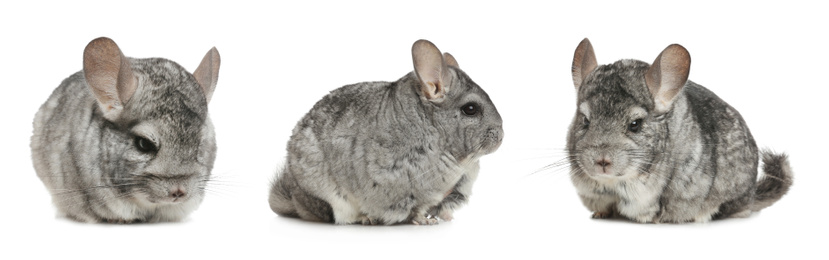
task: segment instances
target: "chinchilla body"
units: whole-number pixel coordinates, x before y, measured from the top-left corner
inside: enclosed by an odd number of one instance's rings
[[[215,83],[215,75],[207,75],[207,82],[196,79],[201,75],[218,72],[218,52],[211,50],[204,60],[215,63],[213,68],[203,62],[195,76],[174,62],[159,58],[141,59],[125,58],[112,40],[100,38],[90,43],[85,52],[84,70],[65,79],[41,107],[34,118],[34,133],[31,139],[32,156],[36,172],[51,194],[53,202],[61,215],[81,222],[108,222],[117,223],[178,221],[200,206],[215,158],[216,146],[213,127],[207,113],[207,105]]]
[[[269,200],[271,207],[277,214],[310,220],[343,224],[392,224],[404,222],[419,224],[435,224],[437,217],[451,221],[453,211],[467,201],[479,169],[479,157],[496,151],[503,136],[500,116],[486,93],[458,68],[452,57],[452,67],[441,64],[433,65],[443,69],[437,91],[425,93],[423,87],[426,75],[418,75],[416,61],[416,70],[395,82],[368,82],[345,86],[333,91],[317,103],[298,123],[288,144],[286,164],[273,184]],[[435,47],[436,59],[441,62],[440,53]],[[441,96],[428,96],[441,91],[446,92]]]
[[[577,91],[577,112],[571,125],[567,140],[572,180],[584,205],[600,218],[618,215],[640,222],[663,223],[703,222],[713,219],[732,217],[743,217],[770,205],[786,193],[793,180],[786,155],[762,152],[765,176],[758,181],[758,164],[760,153],[746,124],[738,112],[706,88],[687,80],[690,58],[685,49],[678,45],[668,46],[652,65],[637,60],[622,60],[611,64],[597,66],[591,44],[585,39],[576,51],[573,68],[573,75]]]

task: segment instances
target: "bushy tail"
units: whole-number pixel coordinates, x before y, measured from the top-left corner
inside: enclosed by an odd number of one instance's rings
[[[773,204],[785,195],[790,188],[793,182],[793,175],[788,161],[788,157],[785,153],[777,154],[770,151],[764,151],[761,153],[763,162],[763,170],[764,174],[758,182],[755,192],[755,198],[754,202],[751,206],[751,210],[756,212]]]
[[[288,173],[286,168],[282,171],[273,182],[269,197],[269,203],[272,210],[277,214],[281,216],[299,218],[311,221],[324,222],[335,222],[333,210],[329,203],[310,194],[299,186],[296,179],[293,174]]]
[[[284,174],[284,168],[282,173],[277,175],[277,176],[273,181],[269,196],[269,203],[272,210],[279,215],[293,217],[298,217],[296,210],[294,206],[290,192],[290,187],[285,186],[293,182],[293,180],[286,180],[286,178],[290,178],[290,175]]]

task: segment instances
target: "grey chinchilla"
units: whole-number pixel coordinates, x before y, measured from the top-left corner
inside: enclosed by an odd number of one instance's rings
[[[58,86],[36,114],[31,144],[33,163],[38,176],[52,195],[53,202],[61,215],[77,221],[121,223],[175,221],[182,219],[199,206],[215,159],[216,147],[213,127],[208,116],[207,106],[216,86],[220,61],[219,53],[214,47],[207,53],[193,75],[172,61],[160,58],[137,59],[125,57],[110,38],[101,37],[91,41],[84,50],[83,69],[66,79]]]
[[[676,44],[668,46],[656,59],[652,65],[636,60],[621,60],[611,64],[598,66],[592,46],[585,38],[575,51],[572,70],[574,83],[577,91],[577,111],[570,127],[567,142],[572,180],[584,205],[593,212],[593,218],[620,216],[639,222],[663,223],[703,222],[730,217],[745,217],[779,200],[789,189],[793,178],[786,155],[762,151],[764,176],[758,180],[758,158],[760,153],[748,128],[739,113],[709,90],[689,80],[690,56],[685,48]]]
[[[443,54],[429,41],[419,40],[411,47],[415,71],[394,82],[366,82],[349,85],[336,89],[319,101],[297,124],[288,144],[286,164],[273,183],[269,199],[272,210],[279,215],[340,224],[393,224],[397,223],[436,224],[438,218],[451,221],[453,211],[468,201],[473,183],[477,178],[481,156],[494,152],[500,145],[503,135],[501,117],[487,94],[459,68],[455,59],[447,53]]]

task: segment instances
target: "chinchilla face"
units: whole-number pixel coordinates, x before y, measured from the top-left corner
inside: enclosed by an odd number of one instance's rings
[[[173,61],[161,59],[132,59],[131,64],[138,81],[138,87],[130,100],[125,106],[119,118],[104,126],[102,148],[108,157],[105,171],[122,194],[131,197],[144,204],[175,204],[194,200],[201,201],[204,187],[208,178],[215,155],[215,144],[210,124],[207,118],[207,100],[195,78]]]
[[[450,141],[453,155],[457,158],[479,157],[494,152],[500,145],[503,138],[502,119],[495,106],[485,91],[475,83],[461,70],[454,68],[449,68],[454,76],[444,99],[441,103],[437,104],[440,108],[436,114],[437,121],[443,123]]]
[[[62,215],[78,221],[119,223],[177,221],[185,217],[199,206],[215,159],[216,149],[214,132],[206,109],[217,84],[220,58],[217,48],[210,49],[192,75],[174,62],[162,58],[136,59],[125,57],[113,39],[99,37],[89,42],[83,53],[83,70],[66,79],[53,93],[35,116],[31,146],[33,162],[36,172],[52,195],[54,204]]]
[[[612,64],[599,66],[588,75],[578,89],[577,111],[571,126],[568,147],[573,167],[595,179],[628,178],[646,173],[653,159],[653,150],[660,144],[655,141],[665,139],[657,137],[663,132],[662,116],[653,113],[653,101],[644,82],[644,74],[649,66],[646,62],[632,60],[623,60]]]
[[[434,120],[448,145],[448,149],[456,159],[476,159],[481,156],[494,152],[499,147],[503,137],[502,120],[494,105],[485,91],[472,81],[460,68],[456,59],[449,53],[442,53],[431,42],[424,40],[418,40],[412,47],[414,74],[420,82],[420,97],[425,101],[435,107],[433,114]]]

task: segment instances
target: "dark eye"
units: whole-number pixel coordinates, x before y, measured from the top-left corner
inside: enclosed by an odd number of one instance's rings
[[[589,119],[585,116],[583,118],[583,126],[584,128],[588,128],[590,124],[590,123]]]
[[[635,120],[629,124],[628,129],[630,132],[637,133],[640,131],[642,122],[642,119],[637,119]]]
[[[476,115],[478,112],[479,114],[479,108],[477,104],[473,103],[467,103],[461,107],[462,112],[466,115],[471,116]]]
[[[141,137],[136,137],[134,141],[135,146],[140,152],[144,153],[148,153],[157,152],[158,150],[156,146],[149,140],[145,138]]]

